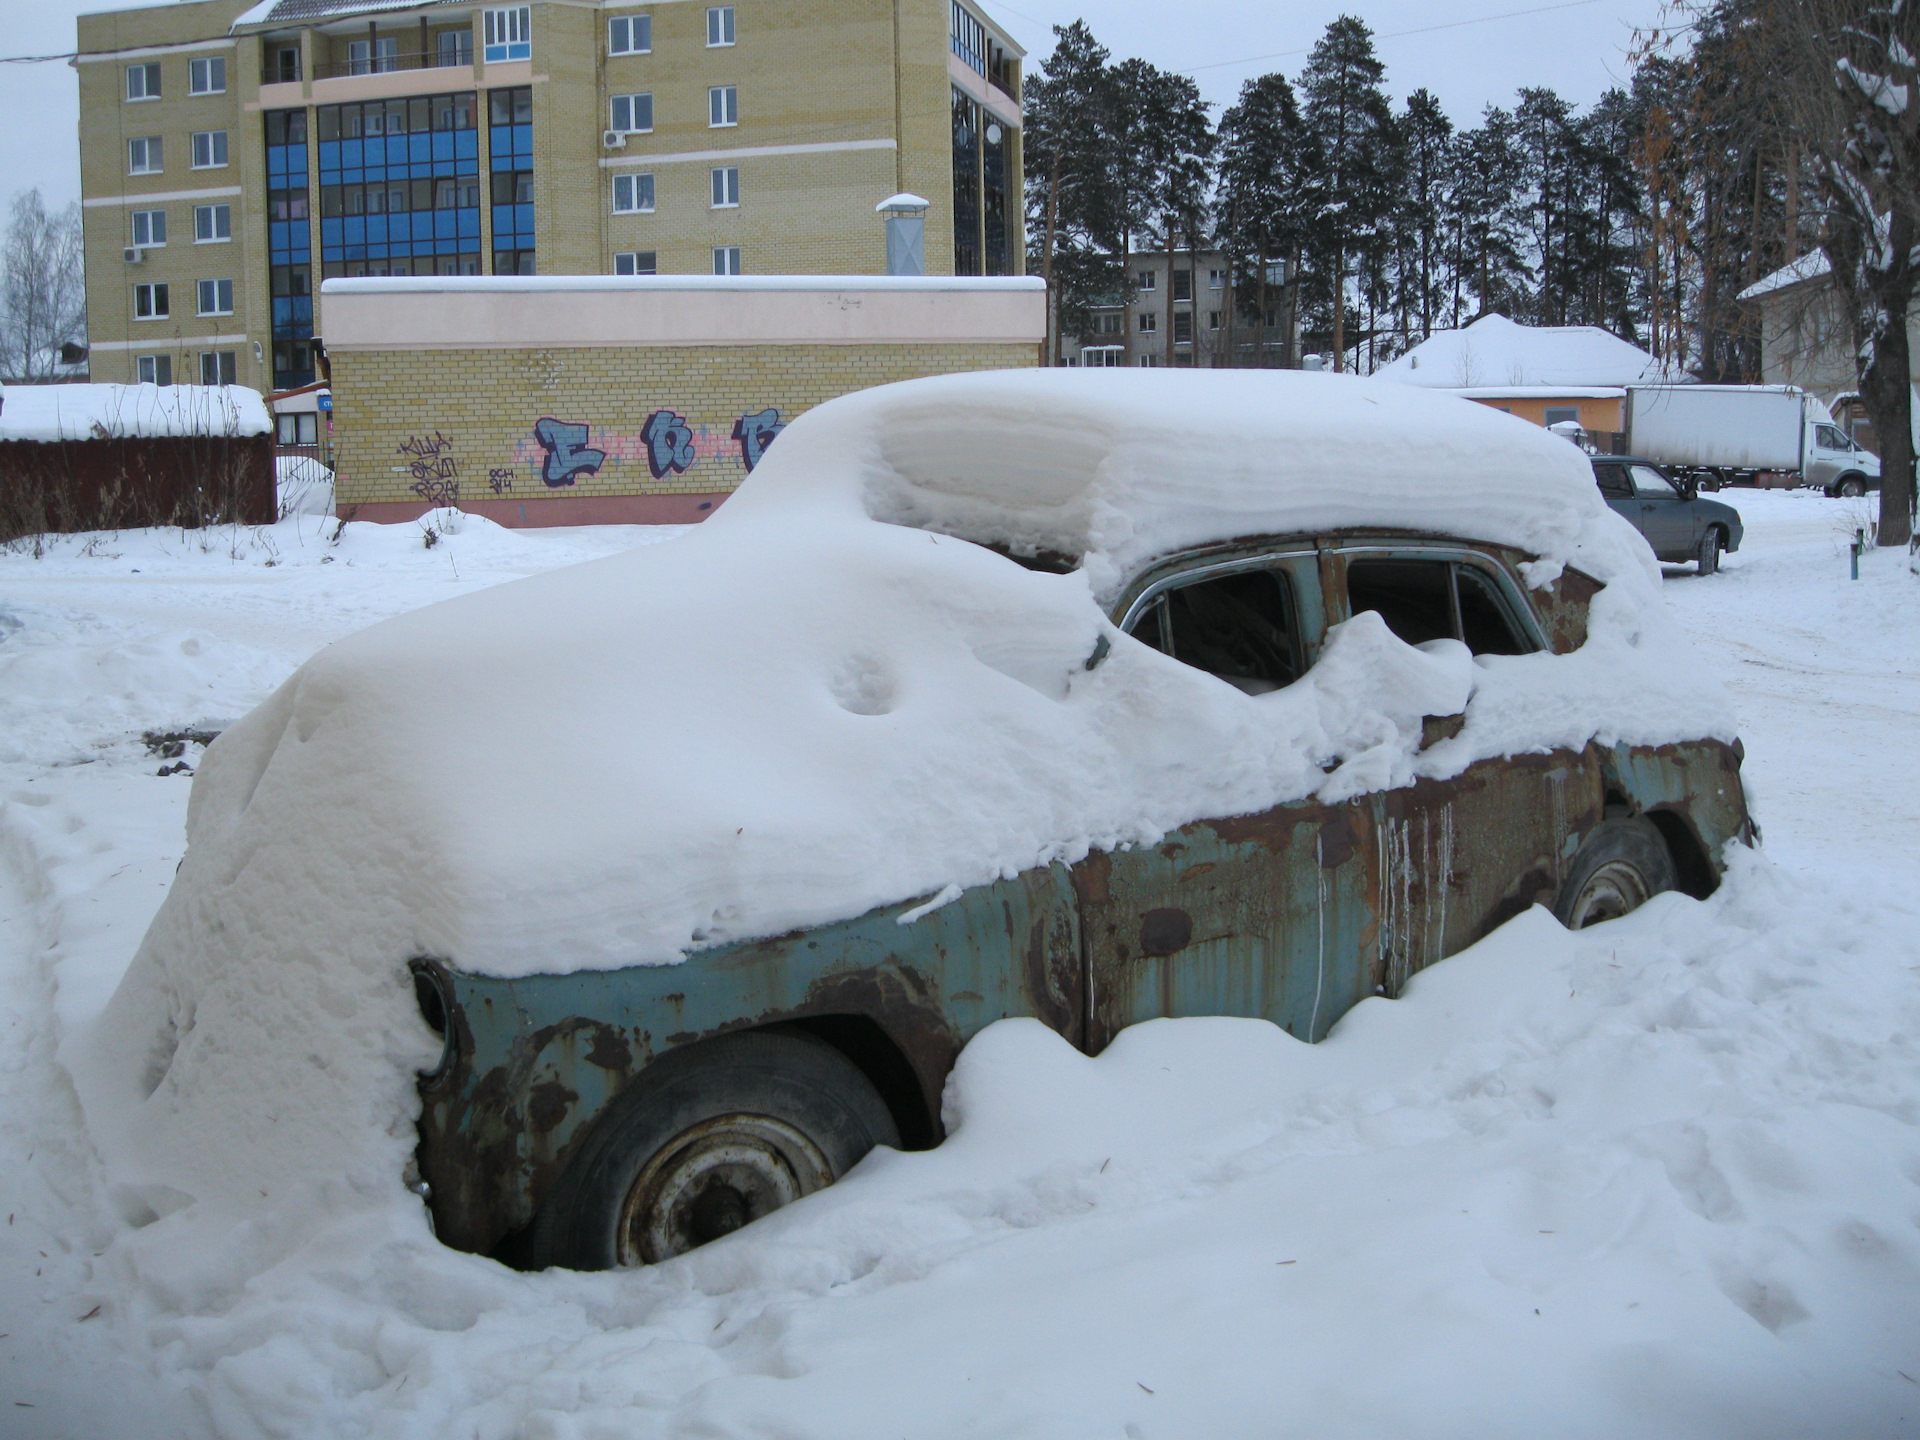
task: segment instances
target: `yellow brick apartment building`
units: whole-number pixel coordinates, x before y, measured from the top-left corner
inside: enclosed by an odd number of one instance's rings
[[[161,7],[90,14],[79,19],[82,190],[92,377],[97,380],[234,383],[279,390],[314,380],[323,278],[404,275],[885,274],[888,231],[876,206],[898,196],[925,200],[924,267],[929,276],[1022,274],[1020,49],[967,0],[742,0],[712,7],[693,0],[541,0],[517,5],[370,0],[189,0]]]

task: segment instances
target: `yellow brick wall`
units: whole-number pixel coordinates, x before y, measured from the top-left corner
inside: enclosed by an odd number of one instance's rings
[[[1035,365],[1035,345],[872,345],[730,347],[507,349],[460,351],[342,351],[333,355],[334,435],[338,450],[336,497],[341,508],[376,502],[505,500],[721,494],[733,490],[747,474],[734,428],[739,417],[775,407],[783,424],[826,399],[881,383],[936,374]],[[541,477],[547,453],[534,434],[542,417],[589,425],[588,445],[606,455],[596,474],[578,473],[570,485],[548,486]],[[650,414],[669,409],[691,427],[696,458],[684,472],[652,476],[642,435]]]

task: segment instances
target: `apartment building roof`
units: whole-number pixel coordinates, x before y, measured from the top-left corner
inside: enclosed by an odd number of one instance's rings
[[[262,0],[237,17],[230,28],[230,33],[351,17],[356,15],[407,10],[426,10],[457,4],[470,9],[469,0]]]

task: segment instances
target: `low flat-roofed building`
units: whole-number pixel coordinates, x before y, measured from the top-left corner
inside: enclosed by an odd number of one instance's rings
[[[1045,331],[1045,283],[1035,277],[432,277],[330,280],[325,283],[339,513],[391,523],[449,504],[512,526],[596,523],[677,523],[703,519],[735,489],[788,422],[828,398],[881,383],[938,374],[1036,366]]]

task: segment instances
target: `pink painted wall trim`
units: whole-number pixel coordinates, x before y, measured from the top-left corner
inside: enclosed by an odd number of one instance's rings
[[[702,521],[727,498],[729,491],[709,494],[562,497],[524,501],[504,499],[467,499],[458,507],[508,528],[526,528],[607,524],[684,524]],[[433,507],[422,501],[370,502],[337,507],[337,514],[372,523],[392,524],[416,520]]]

